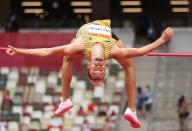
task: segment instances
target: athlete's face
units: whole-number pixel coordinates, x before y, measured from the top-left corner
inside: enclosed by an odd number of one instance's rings
[[[87,66],[90,77],[90,79],[96,82],[102,81],[103,83],[106,71],[106,65],[103,59],[97,58],[94,60],[89,62]]]

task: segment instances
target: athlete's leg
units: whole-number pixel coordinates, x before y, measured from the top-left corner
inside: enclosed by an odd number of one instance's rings
[[[62,73],[62,100],[64,101],[68,99],[69,97],[69,90],[72,77],[72,73],[73,63],[75,59],[75,57],[65,56],[63,58]]]
[[[136,111],[135,106],[135,94],[136,88],[135,90],[136,85],[134,66],[134,61],[131,59],[117,59],[117,60],[123,68],[124,69],[125,77],[125,86],[127,95],[128,103],[128,107],[126,111],[125,112],[125,116],[124,114],[125,120],[126,118],[129,122],[130,121],[132,127],[136,128],[140,128],[141,125],[140,124],[138,120],[137,119]],[[119,41],[119,47],[121,48],[125,48],[125,47],[124,43],[120,40]]]
[[[71,56],[65,56],[63,57],[62,72],[62,100],[64,101],[68,99],[69,97],[69,90],[72,77],[72,71],[74,60],[78,58],[77,57]],[[70,43],[71,43],[72,45],[75,40],[74,38]]]
[[[63,57],[62,72],[62,100],[64,101],[68,99],[69,97],[69,90],[72,77],[72,71],[74,60],[75,60],[79,57],[75,56],[65,56]],[[74,39],[69,43],[74,44],[75,39]]]
[[[124,70],[125,74],[125,87],[127,92],[128,106],[132,111],[136,111],[135,106],[135,76],[134,67],[134,63],[132,59],[128,59],[124,60],[122,59],[118,59],[116,60],[120,63]]]
[[[135,108],[135,86],[136,88],[135,81],[136,81],[135,78],[134,63],[132,59],[118,59],[116,60],[120,63],[124,70],[125,74],[125,86],[127,93],[128,103],[128,107],[133,111],[137,110]],[[122,48],[126,48],[125,44],[120,40],[118,41],[119,43],[119,47]]]
[[[125,74],[125,86],[127,95],[128,103],[128,107],[125,112],[124,117],[124,118],[130,122],[132,127],[136,128],[140,128],[141,126],[137,118],[135,106],[135,76],[134,67],[134,63],[132,59],[118,59],[116,60],[120,63],[124,70]]]
[[[78,57],[64,56],[63,58],[62,73],[62,97],[61,102],[59,106],[60,107],[56,109],[55,114],[56,115],[60,115],[66,111],[73,107],[72,103],[69,98],[69,90],[72,77],[72,72],[73,64],[74,60]]]

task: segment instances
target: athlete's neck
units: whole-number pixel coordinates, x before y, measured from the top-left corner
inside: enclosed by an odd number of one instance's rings
[[[97,58],[103,59],[104,61],[104,46],[100,43],[96,43],[92,46],[91,51],[91,61],[96,59]]]

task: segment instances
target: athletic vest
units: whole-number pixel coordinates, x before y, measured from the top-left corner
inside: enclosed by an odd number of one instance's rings
[[[85,49],[84,54],[86,59],[90,60],[91,58],[91,48],[93,45],[93,44],[97,42],[103,44],[105,49],[105,59],[106,61],[109,57],[114,44],[118,44],[118,42],[114,39],[112,38],[111,33],[110,20],[97,20],[99,21],[94,21],[90,23],[83,25],[78,31],[76,35],[76,39],[77,38],[81,36],[84,40],[85,42]]]

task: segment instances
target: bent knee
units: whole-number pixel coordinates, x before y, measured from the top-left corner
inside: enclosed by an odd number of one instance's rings
[[[71,62],[75,60],[75,57],[69,56],[64,56],[63,59],[63,61],[67,62]]]
[[[127,62],[127,66],[132,67],[134,66],[134,62],[133,59],[128,59]]]

